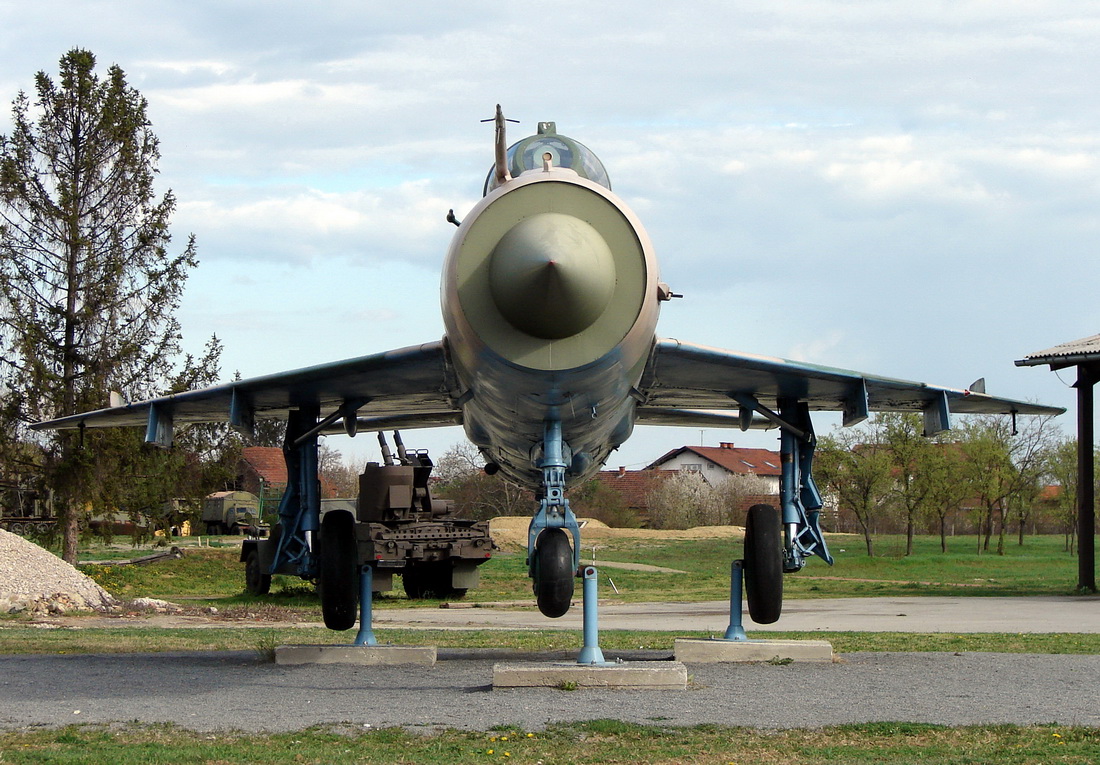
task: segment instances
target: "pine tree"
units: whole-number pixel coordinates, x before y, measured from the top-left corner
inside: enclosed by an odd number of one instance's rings
[[[61,57],[58,82],[42,71],[35,76],[34,101],[21,91],[13,102],[11,134],[0,136],[0,348],[4,348],[0,369],[9,399],[17,403],[22,424],[104,407],[112,390],[131,398],[147,397],[177,379],[199,380],[216,374],[218,346],[213,342],[202,360],[189,359],[182,372],[173,369],[180,352],[180,327],[174,316],[190,269],[197,265],[194,236],[178,254],[170,254],[169,221],[177,202],[170,191],[157,199],[154,187],[160,149],[146,112],[147,101],[127,83],[123,70],[114,64],[101,80],[93,53],[75,48]],[[117,475],[118,454],[135,447],[133,435],[64,431],[40,435],[48,476],[60,508],[66,561],[75,559],[78,521],[87,507],[119,497],[109,478]]]

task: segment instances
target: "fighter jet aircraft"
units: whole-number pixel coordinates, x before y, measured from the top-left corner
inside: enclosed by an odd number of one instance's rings
[[[442,284],[443,339],[421,345],[117,406],[40,423],[38,429],[145,425],[147,442],[170,446],[175,425],[223,420],[248,433],[258,418],[285,418],[289,484],[280,509],[280,534],[269,570],[318,579],[326,624],[342,630],[352,626],[359,590],[345,579],[377,561],[355,539],[356,521],[349,512],[319,514],[317,441],[321,434],[460,424],[484,457],[486,471],[533,490],[539,499],[528,532],[528,567],[539,609],[552,618],[569,610],[580,560],[580,530],[566,494],[567,484],[590,478],[638,424],[779,428],[783,469],[778,507],[755,505],[748,514],[745,544],[746,593],[751,617],[759,623],[775,622],[781,612],[783,574],[800,570],[811,555],[832,562],[818,519],[823,502],[811,474],[815,443],[811,410],[841,411],[845,427],[862,421],[873,411],[919,411],[928,435],[949,428],[950,413],[1058,414],[1061,409],[986,395],[983,385],[954,389],[663,339],[655,336],[660,304],[676,296],[660,279],[654,249],[637,215],[612,192],[605,166],[586,146],[557,132],[554,122],[540,122],[537,133],[508,147],[500,106],[495,115],[495,161],[484,184],[484,196],[459,225],[444,261]]]

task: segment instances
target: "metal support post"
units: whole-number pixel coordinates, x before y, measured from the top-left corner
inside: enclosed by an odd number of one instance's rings
[[[583,637],[584,643],[576,663],[588,665],[607,663],[598,644],[598,572],[594,566],[586,566],[583,570]]]
[[[1095,560],[1095,546],[1094,421],[1094,387],[1098,378],[1097,371],[1090,365],[1082,363],[1078,367],[1077,393],[1078,411],[1078,479],[1077,483],[1078,565],[1078,591],[1096,593]]]
[[[361,567],[360,582],[360,627],[354,642],[355,646],[373,646],[378,644],[372,629],[373,568],[369,565],[365,565]]]
[[[737,641],[748,641],[747,635],[743,627],[742,614],[743,569],[744,561],[739,559],[733,561],[731,565],[730,608],[730,622],[724,636],[724,640]]]

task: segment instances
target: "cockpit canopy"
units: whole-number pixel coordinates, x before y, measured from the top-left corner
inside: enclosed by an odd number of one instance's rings
[[[603,164],[591,150],[573,139],[556,133],[555,122],[540,122],[537,135],[530,136],[510,146],[507,151],[506,158],[509,174],[514,178],[526,171],[543,167],[543,154],[550,153],[552,166],[572,169],[581,176],[610,189],[610,182]],[[494,168],[490,168],[482,193],[487,194],[497,187]]]

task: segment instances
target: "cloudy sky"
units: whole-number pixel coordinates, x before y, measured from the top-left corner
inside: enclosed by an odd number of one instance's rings
[[[197,350],[214,333],[225,342],[224,372],[252,376],[440,338],[443,329],[438,306],[439,268],[453,229],[443,218],[450,207],[461,217],[476,201],[492,158],[492,127],[480,122],[502,103],[517,141],[544,119],[596,151],[608,169],[614,189],[641,216],[656,247],[664,280],[687,297],[664,306],[662,336],[961,387],[984,375],[991,393],[1073,407],[1072,374],[1012,366],[1022,355],[1098,332],[1100,270],[1100,2],[839,2],[650,2],[383,2],[183,1],[0,0],[0,100],[7,104],[72,46],[93,50],[103,68],[116,62],[145,97],[161,147],[161,192],[171,187],[180,202],[172,227],[178,242],[195,233],[202,263],[191,277],[181,315],[188,347]],[[642,428],[610,462],[639,467],[677,445],[728,441],[772,448],[774,434]],[[461,438],[459,429],[410,434],[407,441],[439,451]],[[331,439],[345,453],[371,453],[372,439]]]

